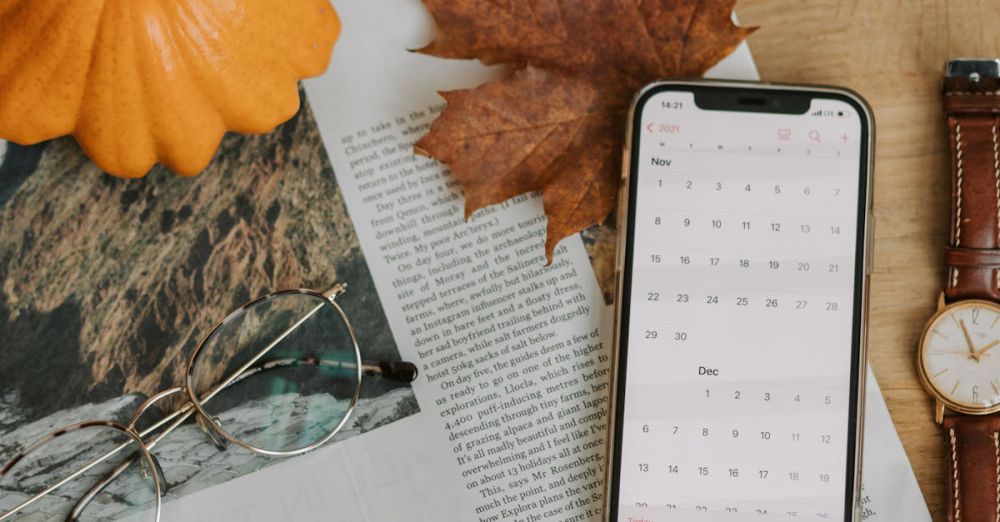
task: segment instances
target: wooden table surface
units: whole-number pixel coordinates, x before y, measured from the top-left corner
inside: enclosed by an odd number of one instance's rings
[[[834,84],[852,88],[865,97],[874,109],[876,122],[876,159],[874,185],[875,238],[869,326],[869,358],[934,520],[945,521],[945,442],[932,417],[932,403],[920,383],[915,367],[915,350],[923,326],[935,309],[935,300],[943,284],[943,250],[948,240],[950,175],[946,132],[939,93],[943,65],[951,57],[1000,57],[1000,2],[993,1],[760,0],[739,2],[737,9],[741,24],[762,27],[748,40],[763,80]]]

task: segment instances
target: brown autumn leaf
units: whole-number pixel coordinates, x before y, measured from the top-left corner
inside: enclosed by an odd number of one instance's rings
[[[660,78],[697,76],[729,54],[753,29],[736,27],[730,19],[735,0],[423,0],[438,25],[438,38],[419,52],[445,58],[478,59],[486,64],[510,64],[515,70],[510,76],[472,89],[443,92],[448,106],[434,122],[429,133],[416,144],[415,150],[447,164],[466,190],[466,218],[479,209],[527,192],[541,191],[548,222],[546,252],[549,262],[559,240],[603,220],[615,206],[619,182],[621,154],[629,104],[638,88]]]

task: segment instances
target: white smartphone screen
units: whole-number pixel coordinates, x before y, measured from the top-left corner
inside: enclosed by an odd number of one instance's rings
[[[638,107],[634,122],[627,246],[623,261],[624,303],[620,324],[618,401],[613,510],[621,521],[760,520],[764,519],[851,520],[855,466],[864,285],[864,257],[869,123],[862,105],[845,94],[715,88],[699,92],[679,87],[652,92]]]

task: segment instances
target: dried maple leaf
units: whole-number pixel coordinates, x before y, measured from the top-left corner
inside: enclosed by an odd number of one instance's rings
[[[650,81],[667,77],[698,76],[731,52],[753,29],[736,27],[730,19],[734,0],[423,0],[438,24],[439,37],[420,52],[444,58],[478,59],[486,64],[510,64],[516,69],[510,76],[473,89],[443,92],[448,105],[414,149],[447,164],[465,188],[466,218],[479,209],[527,192],[541,191],[548,222],[546,253],[550,262],[555,245],[563,238],[601,221],[611,212],[616,200],[627,109],[635,92]]]

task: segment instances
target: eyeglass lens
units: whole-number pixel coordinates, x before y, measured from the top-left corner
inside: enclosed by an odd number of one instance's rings
[[[65,520],[77,509],[77,521],[120,520],[135,522],[153,522],[155,518],[157,498],[152,471],[137,444],[131,443],[108,459],[103,460],[17,513],[13,519],[22,522]],[[0,515],[7,514],[15,507],[30,497],[51,487],[118,447],[133,440],[122,432],[106,426],[91,426],[67,432],[32,451],[15,465],[0,481]],[[125,470],[115,476],[112,471],[123,466]]]
[[[206,339],[192,367],[189,383],[192,392],[212,421],[226,434],[253,447],[273,452],[292,452],[307,448],[326,439],[348,414],[360,384],[358,371],[359,355],[347,323],[340,309],[322,297],[308,293],[292,292],[274,295],[232,315]]]

